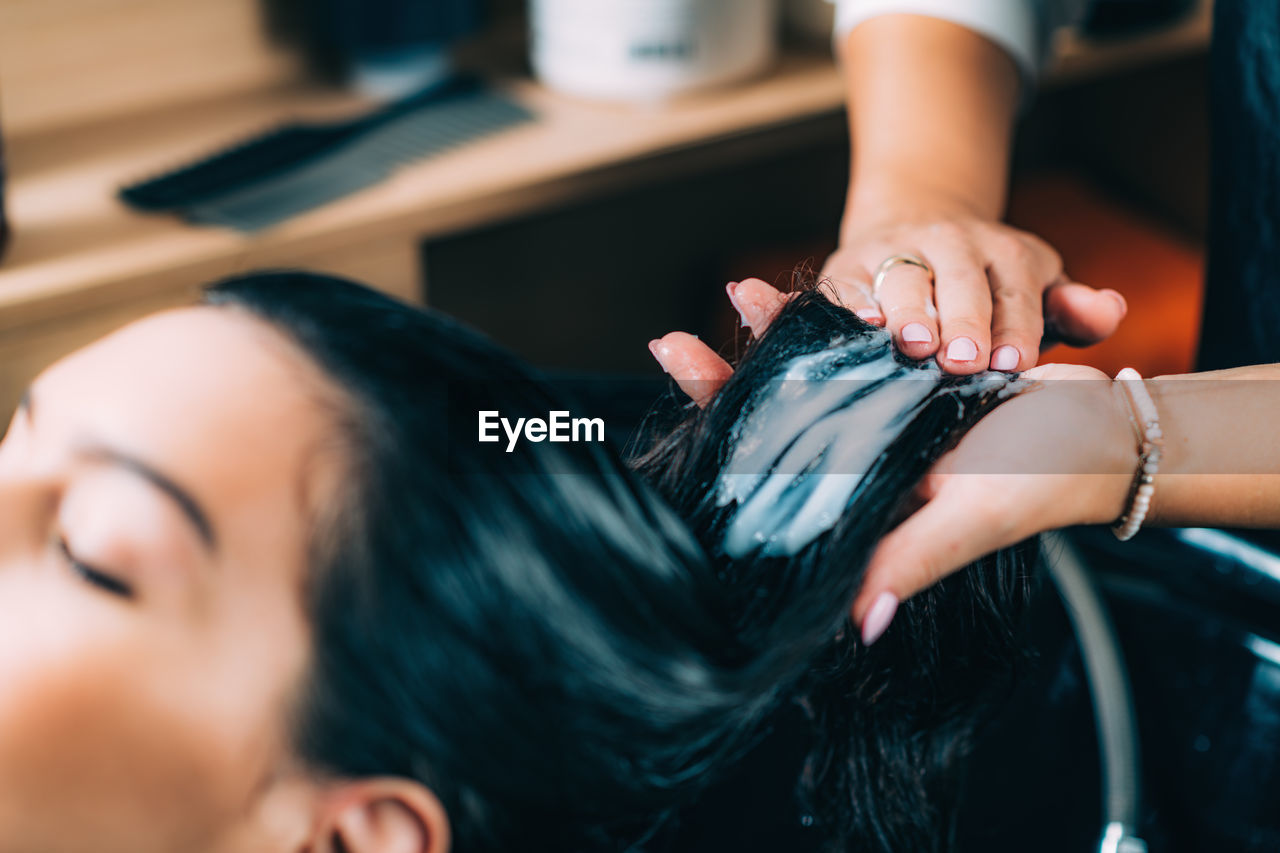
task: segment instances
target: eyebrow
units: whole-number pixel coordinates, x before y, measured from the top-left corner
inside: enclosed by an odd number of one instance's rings
[[[173,501],[194,528],[206,550],[215,553],[217,546],[217,536],[208,514],[190,492],[181,486],[173,479],[146,462],[121,451],[100,445],[92,444],[79,449],[80,455],[118,467],[139,477]],[[19,411],[25,412],[29,420],[34,418],[34,402],[32,390],[29,386],[21,396],[18,407]]]
[[[139,477],[172,500],[194,528],[206,549],[211,553],[217,550],[217,537],[209,516],[192,494],[168,476],[142,460],[115,449],[100,445],[88,445],[80,448],[81,455],[118,467]]]

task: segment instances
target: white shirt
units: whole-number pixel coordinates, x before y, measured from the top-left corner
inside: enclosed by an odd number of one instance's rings
[[[838,39],[859,24],[876,16],[893,13],[917,14],[950,21],[978,33],[1007,51],[1017,63],[1025,80],[1035,80],[1045,61],[1050,36],[1058,27],[1080,21],[1089,4],[1089,0],[828,0],[836,5],[835,32]]]

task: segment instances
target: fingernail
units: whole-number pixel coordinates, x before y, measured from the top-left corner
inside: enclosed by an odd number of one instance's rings
[[[729,282],[726,286],[726,292],[733,307],[740,317],[740,325],[748,328],[750,324],[746,314],[736,296],[736,292],[739,282]]]
[[[1119,292],[1111,289],[1105,289],[1099,292],[1109,294],[1118,303],[1121,309],[1122,319],[1127,313],[1127,302]]]
[[[909,323],[901,329],[901,337],[904,343],[926,343],[932,341],[932,336],[927,327],[920,323]]]
[[[880,310],[873,308],[865,308],[855,311],[856,316],[868,323],[878,323],[883,322],[884,318]]]
[[[863,619],[861,634],[863,645],[869,646],[876,642],[886,631],[893,619],[899,604],[898,598],[892,593],[887,591],[879,594]]]
[[[654,357],[662,368],[664,372],[667,372],[666,366],[663,361],[662,352],[662,345],[660,339],[654,339],[649,342],[648,347]]]
[[[1016,369],[1020,361],[1020,352],[1014,347],[1010,345],[1006,345],[997,348],[993,353],[990,364],[991,369],[999,371],[1012,371]]]
[[[948,346],[946,352],[946,356],[948,360],[959,362],[967,362],[975,360],[978,353],[978,349],[974,341],[966,337],[960,337],[953,340]]]

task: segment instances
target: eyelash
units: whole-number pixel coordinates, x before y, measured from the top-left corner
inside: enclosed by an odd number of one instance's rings
[[[114,577],[92,567],[76,559],[70,550],[68,543],[64,538],[59,538],[58,547],[62,555],[71,569],[87,583],[109,594],[119,597],[129,599],[134,598],[134,590],[130,585]]]

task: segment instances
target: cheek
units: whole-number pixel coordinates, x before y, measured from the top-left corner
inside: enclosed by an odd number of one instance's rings
[[[249,806],[254,786],[263,773],[266,749],[261,726],[246,714],[238,718],[206,700],[213,687],[182,637],[153,629],[120,604],[56,584],[27,583],[22,590],[0,579],[0,851],[163,851],[208,849]]]

